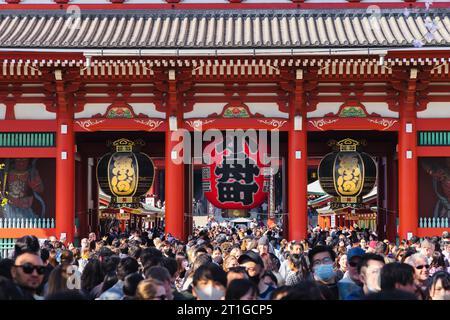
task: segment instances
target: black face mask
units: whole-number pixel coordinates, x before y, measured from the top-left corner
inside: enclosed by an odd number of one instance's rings
[[[260,275],[255,275],[257,276],[249,277],[249,280],[253,282],[254,284],[258,286],[260,281]]]
[[[214,262],[220,265],[224,264],[223,263],[223,259],[222,256],[217,256],[219,257],[215,257],[213,260]]]

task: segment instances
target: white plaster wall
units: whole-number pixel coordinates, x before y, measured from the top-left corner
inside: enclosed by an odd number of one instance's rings
[[[160,118],[164,119],[166,116],[164,112],[160,112],[156,110],[156,108],[155,104],[151,103],[129,103],[130,106],[132,106],[134,112],[137,116],[140,113],[147,115],[148,117],[155,118]]]
[[[390,111],[387,103],[373,102],[367,102],[363,104],[369,114],[374,113],[380,114],[383,117],[387,117],[398,118],[399,116],[398,112]]]
[[[37,103],[33,104],[23,103],[19,103],[14,106],[15,118],[19,120],[26,120],[30,119],[43,120],[51,120],[56,119],[56,113],[47,111],[45,105]]]
[[[0,119],[3,120],[5,119],[6,111],[6,106],[4,104],[0,104]]]
[[[427,109],[423,111],[417,113],[417,117],[420,118],[449,118],[450,116],[450,103],[446,102],[431,102],[429,103],[428,104]]]
[[[246,104],[249,108],[249,109],[252,114],[259,113],[265,116],[266,117],[287,118],[289,117],[288,113],[286,113],[279,111],[279,107],[277,103],[246,103]]]
[[[184,118],[184,119],[197,118],[205,118],[209,115],[213,113],[215,113],[220,114],[227,103],[195,103],[191,112],[185,113]]]
[[[308,112],[307,117],[308,118],[322,117],[326,114],[330,113],[330,112],[334,113],[334,114],[338,112],[339,109],[342,104],[342,102],[321,102],[323,103],[318,103],[317,106],[316,110],[312,112]]]
[[[99,113],[103,115],[106,111],[110,103],[89,103],[91,104],[86,104],[83,111],[81,112],[75,113],[74,118],[77,119],[86,118],[90,118],[94,115]]]

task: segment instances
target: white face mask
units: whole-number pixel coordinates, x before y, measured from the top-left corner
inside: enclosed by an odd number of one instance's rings
[[[209,285],[202,288],[203,289],[194,288],[195,291],[199,300],[220,300],[225,296],[225,292],[223,289],[219,289],[213,286],[213,285]]]

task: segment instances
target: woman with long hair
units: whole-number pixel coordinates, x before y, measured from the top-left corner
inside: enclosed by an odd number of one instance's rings
[[[90,295],[91,290],[102,282],[104,278],[104,274],[101,266],[101,262],[97,259],[90,259],[84,268],[81,277],[81,290],[88,298],[93,299],[95,298]]]
[[[286,285],[290,286],[295,285],[306,279],[308,274],[308,270],[307,266],[306,261],[303,255],[297,254],[292,254],[288,256],[288,257],[290,273],[288,275],[286,279]]]
[[[432,277],[428,287],[428,296],[430,300],[450,300],[450,274],[445,271],[438,271]]]
[[[79,291],[76,287],[76,283],[72,282],[69,275],[68,268],[73,266],[66,264],[59,265],[50,273],[45,292],[46,297],[52,296],[63,292],[70,291],[74,290],[75,291]],[[71,274],[74,271],[70,271]]]

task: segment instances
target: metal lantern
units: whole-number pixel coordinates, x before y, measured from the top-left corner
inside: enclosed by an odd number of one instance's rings
[[[103,192],[111,197],[111,206],[118,204],[140,204],[140,197],[145,195],[151,187],[154,179],[154,166],[152,161],[146,154],[139,152],[133,152],[138,143],[125,139],[119,139],[112,144],[114,152],[106,154],[99,160],[97,167],[97,178],[99,186]]]
[[[327,154],[320,162],[318,172],[319,182],[324,191],[330,195],[334,196],[335,200],[332,204],[332,208],[347,207],[362,207],[362,198],[369,193],[374,188],[377,175],[377,169],[376,164],[370,155],[358,151],[359,142],[351,139],[345,139],[340,141],[336,144],[339,151]]]

